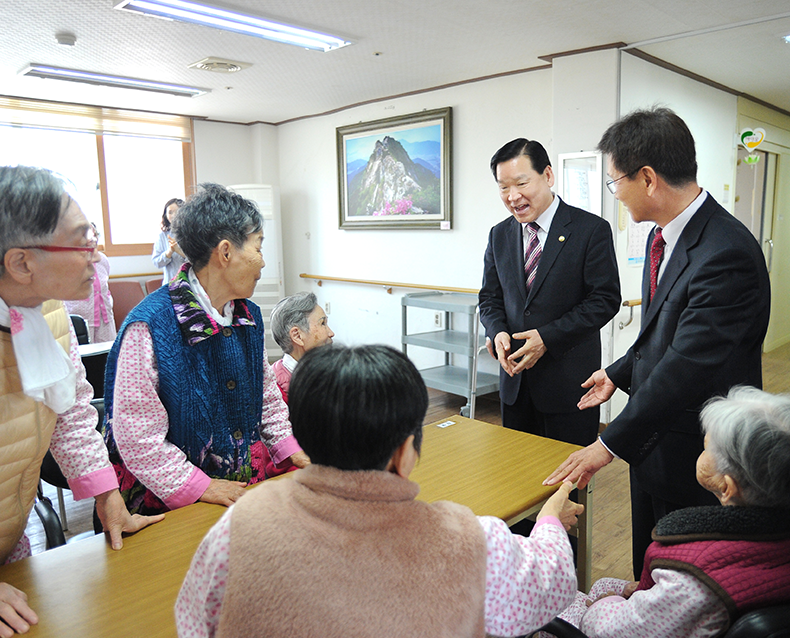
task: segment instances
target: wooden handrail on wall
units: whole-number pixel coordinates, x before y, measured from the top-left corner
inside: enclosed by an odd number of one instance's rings
[[[149,277],[151,278],[159,276],[160,278],[163,272],[159,271],[158,272],[146,273],[120,274],[109,274],[109,279],[125,279],[145,277]]]
[[[630,314],[628,320],[624,322],[623,321],[619,322],[619,327],[621,330],[630,324],[633,320],[633,308],[642,304],[641,299],[635,299],[631,300],[624,300],[621,306],[630,308]]]
[[[477,294],[479,290],[475,289],[417,284],[355,279],[336,277],[315,275],[304,273],[300,273],[301,278],[317,280],[317,285],[322,286],[323,281],[334,281],[369,285],[382,286],[388,294],[392,294],[392,288],[408,288],[430,290],[445,292],[454,292],[472,294]]]

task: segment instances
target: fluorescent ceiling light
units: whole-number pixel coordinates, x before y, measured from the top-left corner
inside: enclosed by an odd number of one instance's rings
[[[193,97],[208,93],[208,89],[199,88],[124,77],[56,67],[37,64],[31,64],[19,74],[48,79],[57,79],[97,85],[143,90],[180,96]]]
[[[352,42],[342,38],[278,22],[258,16],[244,14],[236,11],[185,0],[122,0],[113,8],[146,14],[175,20],[188,22],[276,41],[325,52],[352,44]]]

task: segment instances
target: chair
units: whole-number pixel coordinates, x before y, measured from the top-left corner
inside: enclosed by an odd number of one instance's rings
[[[61,524],[49,498],[44,496],[40,483],[34,508],[40,519],[45,532],[46,540],[46,549],[50,549],[67,544],[65,538]]]
[[[113,298],[113,310],[116,328],[118,330],[128,314],[145,296],[143,289],[140,283],[136,281],[111,280],[108,284],[110,292]]]
[[[83,345],[90,343],[90,334],[85,320],[81,315],[71,314],[69,316],[73,325],[77,338],[78,344]]]
[[[163,278],[156,278],[154,279],[150,279],[145,282],[146,293],[150,294],[156,290],[163,285]]]
[[[722,638],[790,638],[790,604],[786,604],[752,611],[745,614],[735,621]],[[544,631],[559,638],[586,638],[586,634],[560,618],[556,618],[537,631]]]
[[[68,523],[65,508],[63,490],[69,488],[68,482],[50,451],[48,450],[42,462],[40,473],[40,479],[57,488],[57,495],[60,514],[60,519],[55,512],[50,499],[43,495],[43,490],[39,482],[38,497],[35,507],[37,513],[44,527],[47,538],[47,549],[65,544],[65,540],[54,545],[50,545],[50,539],[55,542],[63,538],[63,531],[68,531]],[[97,424],[97,430],[101,432],[104,416],[104,400],[101,398],[90,401],[98,413]]]

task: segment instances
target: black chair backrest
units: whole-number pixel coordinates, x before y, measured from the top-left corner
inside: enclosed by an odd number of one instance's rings
[[[742,616],[736,621],[723,638],[790,638],[790,604],[754,610]]]
[[[83,345],[90,343],[90,337],[86,321],[81,315],[69,314],[70,318],[77,336],[78,344]]]

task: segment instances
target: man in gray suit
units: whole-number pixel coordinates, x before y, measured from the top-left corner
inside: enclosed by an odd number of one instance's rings
[[[609,187],[637,222],[652,221],[657,225],[648,239],[642,289],[642,321],[639,336],[627,353],[607,368],[596,371],[583,385],[590,389],[578,404],[582,410],[601,405],[619,388],[631,395],[627,405],[596,442],[571,456],[545,481],[550,485],[565,479],[585,486],[596,472],[616,456],[630,463],[634,570],[638,580],[645,552],[656,521],[671,511],[687,506],[715,504],[717,499],[697,484],[694,465],[704,446],[697,414],[710,397],[724,395],[733,385],[746,384],[761,388],[761,348],[769,320],[770,286],[765,261],[757,241],[746,228],[697,185],[694,140],[684,121],[668,108],[633,112],[607,129],[598,147],[608,156]]]

